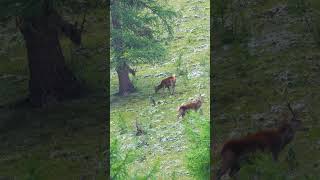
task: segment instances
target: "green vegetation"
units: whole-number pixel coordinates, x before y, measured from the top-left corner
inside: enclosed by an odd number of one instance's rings
[[[83,48],[76,50],[68,39],[62,37],[61,42],[67,64],[78,78],[83,80],[85,84],[90,90],[90,94],[82,98],[49,105],[43,108],[30,108],[26,107],[18,108],[0,108],[0,125],[1,129],[0,137],[1,141],[0,150],[0,177],[11,177],[8,179],[29,179],[62,180],[79,179],[83,178],[88,179],[105,179],[105,168],[103,162],[105,158],[103,154],[105,150],[105,114],[106,109],[105,88],[106,76],[105,57],[106,53],[105,40],[105,34],[107,26],[105,18],[106,14],[105,9],[98,9],[88,13],[83,36]],[[0,105],[2,106],[13,103],[27,96],[28,92],[28,79],[29,73],[28,68],[26,51],[21,34],[16,31],[14,22],[9,22],[9,24],[1,29],[3,37],[8,40],[0,42],[1,51],[0,56]],[[78,17],[67,17],[72,21]]]
[[[216,107],[214,112],[216,135],[219,148],[228,139],[246,135],[261,129],[271,128],[277,126],[282,118],[282,113],[288,111],[285,106],[286,100],[283,90],[288,87],[288,99],[294,106],[306,130],[297,132],[294,140],[280,154],[279,163],[275,163],[270,160],[269,154],[264,157],[254,160],[239,171],[240,179],[248,179],[252,178],[265,179],[312,179],[318,175],[320,154],[319,153],[319,133],[314,132],[319,129],[319,96],[317,92],[320,90],[318,85],[319,77],[319,69],[317,60],[320,56],[315,31],[309,31],[305,19],[310,16],[310,12],[303,14],[303,5],[296,6],[294,3],[303,1],[286,0],[280,1],[269,0],[259,2],[243,4],[242,7],[245,14],[241,24],[247,26],[245,29],[250,29],[248,36],[237,35],[241,41],[224,41],[223,35],[228,29],[224,29],[219,32],[221,36],[214,41],[215,60],[213,65],[214,81],[214,97],[216,101]],[[315,1],[305,1],[307,6],[315,10],[319,9]],[[225,22],[232,22],[230,11],[224,11]],[[220,156],[216,153],[214,168],[220,167]],[[317,18],[310,18],[309,24],[317,24]],[[308,6],[309,2],[313,6]],[[226,24],[223,28],[228,28]]]
[[[187,154],[187,166],[192,176],[196,179],[201,179],[205,180],[210,179],[210,153],[209,155],[210,149],[210,124],[209,120],[202,117],[194,113],[190,113],[190,115],[186,116],[186,120],[184,124],[185,126],[186,134],[189,140],[188,143],[188,148],[189,150]]]
[[[250,157],[250,158],[247,163],[244,163],[244,165],[239,172],[239,175],[240,179],[250,179],[255,178],[263,180],[272,179],[278,180],[282,180],[286,179],[286,168],[282,166],[278,163],[274,162],[270,155],[261,154],[257,154],[257,155]]]
[[[134,161],[128,165],[128,174],[133,175],[137,172],[139,176],[143,176],[159,162],[159,169],[155,174],[156,179],[198,179],[194,175],[199,175],[205,171],[199,169],[193,174],[189,168],[196,168],[187,165],[192,161],[200,165],[199,168],[205,167],[206,162],[194,161],[192,157],[188,156],[190,150],[197,151],[193,148],[189,149],[189,136],[185,127],[189,125],[183,123],[190,118],[186,118],[182,121],[177,120],[177,110],[178,106],[201,94],[205,94],[204,102],[199,120],[201,122],[206,120],[208,124],[210,104],[209,95],[210,89],[209,80],[210,70],[209,66],[210,60],[209,44],[210,36],[209,25],[210,21],[209,17],[210,7],[209,1],[197,0],[178,0],[176,1],[167,1],[168,6],[172,7],[180,14],[174,22],[174,31],[173,36],[164,47],[168,50],[165,60],[152,64],[142,64],[136,65],[137,69],[136,76],[132,77],[134,86],[138,90],[128,96],[119,97],[115,95],[118,91],[118,80],[115,70],[111,70],[111,87],[110,92],[111,104],[111,138],[115,138],[119,141],[121,152],[119,152],[124,157],[126,153],[132,151],[136,152],[136,157]],[[155,94],[154,90],[154,86],[158,85],[162,79],[175,73],[177,78],[176,87],[176,93],[171,96],[167,90]],[[125,133],[121,133],[121,122],[119,122],[119,113],[126,122],[127,128]],[[202,160],[208,160],[209,152],[203,154]],[[137,128],[136,123],[143,132],[141,135],[137,135]],[[149,95],[156,101],[155,107],[150,101]],[[198,129],[204,128],[203,133],[207,133],[204,126]],[[206,144],[201,144],[202,148]],[[202,174],[202,178],[206,175]]]
[[[119,78],[119,95],[126,95],[136,90],[128,76],[129,72],[133,74],[130,66],[143,63],[154,63],[163,60],[167,56],[165,45],[172,38],[173,30],[172,26],[177,13],[164,1],[150,1],[146,2],[141,0],[132,1],[121,0],[117,1],[112,1],[111,6],[111,20],[110,24],[111,30],[111,65],[115,68]]]

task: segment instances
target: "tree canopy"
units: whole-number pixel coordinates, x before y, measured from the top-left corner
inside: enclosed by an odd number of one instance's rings
[[[39,15],[44,12],[43,11],[43,7],[45,6],[49,9],[57,9],[65,11],[63,12],[68,12],[73,14],[82,13],[84,9],[97,7],[104,3],[104,0],[96,0],[92,1],[84,0],[1,0],[0,5],[0,13],[1,17],[22,16],[26,17]]]
[[[157,0],[113,0],[111,3],[111,64],[116,68],[123,65],[123,63],[134,64],[152,62],[163,59],[166,53],[165,42],[172,37],[173,29],[172,23],[173,25],[174,18],[177,14],[172,8],[168,7],[165,0],[161,1]]]

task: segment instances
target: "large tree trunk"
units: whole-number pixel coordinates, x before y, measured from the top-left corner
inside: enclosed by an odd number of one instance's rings
[[[131,81],[130,82],[129,73],[129,69],[125,67],[120,69],[117,69],[117,71],[119,82],[119,90],[118,94],[122,96],[128,95],[130,93],[135,91],[135,89]]]
[[[126,64],[124,58],[123,60],[121,56],[123,55],[124,49],[124,44],[122,38],[117,37],[113,37],[111,46],[112,45],[114,49],[115,53],[115,57],[119,62],[118,66],[116,70],[118,75],[119,85],[119,90],[118,95],[124,96],[134,91],[135,91],[135,89],[131,81],[130,82],[129,73],[130,67]],[[121,31],[121,21],[115,12],[116,11],[111,11],[112,30],[116,30]],[[113,4],[118,3],[120,3],[118,1],[114,0],[110,2]]]
[[[50,18],[44,16],[42,17],[36,17],[29,19],[24,19],[24,23],[21,29],[21,31],[24,37],[27,50],[28,60],[30,73],[29,88],[29,100],[33,106],[42,106],[48,103],[49,100],[60,101],[65,99],[77,97],[81,94],[83,89],[81,85],[77,80],[71,71],[67,68],[61,48],[58,36],[58,28],[50,22]]]

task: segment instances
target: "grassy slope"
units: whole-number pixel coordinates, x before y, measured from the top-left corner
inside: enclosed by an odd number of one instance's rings
[[[139,65],[137,75],[133,80],[138,92],[126,97],[117,97],[112,95],[117,92],[117,77],[114,71],[111,72],[111,136],[118,136],[122,143],[124,152],[128,149],[135,149],[139,144],[149,144],[136,149],[141,153],[141,157],[130,166],[130,172],[144,172],[155,164],[157,158],[160,162],[160,172],[157,177],[164,179],[168,179],[174,172],[180,179],[192,179],[188,174],[185,163],[186,141],[181,123],[177,122],[176,116],[177,114],[176,108],[182,103],[186,102],[190,98],[194,97],[199,94],[198,87],[200,83],[202,86],[201,93],[206,95],[203,110],[204,115],[209,118],[209,61],[209,1],[187,0],[168,1],[169,3],[182,12],[182,17],[178,20],[180,23],[174,36],[174,40],[168,45],[169,52],[168,61],[162,64],[148,65]],[[159,83],[164,76],[155,77],[161,73],[166,73],[168,76],[174,73],[177,75],[176,94],[170,96],[167,91],[161,94],[154,94],[154,86]],[[173,61],[177,59],[180,52],[182,53],[182,67],[190,74],[203,73],[198,77],[190,76],[188,80],[185,76],[179,76],[176,70],[176,65]],[[135,120],[144,125],[147,134],[139,137],[135,136]],[[125,120],[127,127],[127,132],[120,134],[119,132],[118,119],[120,113]],[[163,103],[153,107],[149,103],[148,95],[152,95],[156,101],[162,101]]]
[[[104,138],[105,122],[105,98],[103,85],[105,81],[105,63],[105,32],[106,27],[105,14],[103,10],[99,10],[89,16],[87,29],[83,37],[83,42],[84,46],[89,53],[89,57],[75,56],[71,61],[70,50],[71,41],[62,38],[62,45],[67,62],[78,77],[81,77],[92,91],[91,96],[80,99],[55,105],[41,109],[20,108],[15,110],[11,109],[0,109],[1,138],[0,153],[0,176],[14,176],[18,179],[22,179],[32,174],[32,169],[36,169],[33,176],[43,179],[54,180],[59,179],[63,180],[78,179],[82,176],[92,177],[98,165],[99,177],[103,180],[102,160],[104,159],[102,154],[105,137]],[[0,78],[0,101],[2,105],[24,98],[27,94],[28,76],[26,56],[26,52],[23,45],[18,45],[10,48],[7,55],[1,55],[0,70],[1,75],[15,75],[18,77],[26,77],[18,82],[15,77],[9,78]]]
[[[217,111],[215,112],[218,143],[222,145],[223,141],[229,138],[247,134],[274,123],[270,118],[263,121],[256,121],[252,116],[261,113],[276,114],[271,111],[271,106],[281,105],[284,107],[284,99],[282,95],[275,93],[274,89],[281,90],[283,87],[281,81],[276,80],[279,75],[288,70],[291,83],[289,86],[289,98],[292,104],[305,104],[306,108],[304,113],[299,113],[305,127],[311,128],[306,132],[298,132],[295,139],[289,146],[293,147],[300,165],[294,170],[293,175],[290,179],[302,179],[303,175],[319,175],[319,163],[320,155],[319,151],[320,127],[318,116],[319,112],[319,70],[315,65],[318,59],[320,50],[319,46],[316,47],[311,35],[305,32],[305,26],[298,19],[286,14],[282,15],[276,15],[268,21],[263,20],[256,16],[251,17],[250,21],[256,25],[253,30],[256,32],[252,37],[265,39],[269,37],[270,33],[275,32],[286,31],[289,37],[296,37],[293,35],[302,35],[297,37],[291,45],[271,53],[272,45],[268,44],[261,44],[256,48],[249,50],[263,50],[246,62],[239,61],[240,54],[239,50],[235,50],[234,46],[230,45],[228,50],[224,50],[223,45],[218,46],[214,51],[217,57],[214,63],[216,76],[215,83],[215,96],[217,100]],[[260,15],[274,7],[285,4],[286,1],[277,1],[269,0],[259,3],[255,8]],[[281,163],[285,164],[284,159],[287,153],[288,147],[281,154],[280,159]],[[274,40],[277,44],[282,38],[281,34]],[[239,67],[237,65],[246,63],[247,66]],[[220,161],[218,154],[215,161]],[[281,115],[275,114],[278,118]],[[214,166],[217,167],[219,163]]]

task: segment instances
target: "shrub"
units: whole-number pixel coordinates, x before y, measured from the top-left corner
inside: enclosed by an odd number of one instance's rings
[[[209,179],[210,175],[210,153],[209,149],[210,147],[210,124],[209,120],[202,117],[197,113],[190,112],[185,118],[184,123],[186,136],[188,137],[189,150],[186,155],[187,159],[187,167],[192,176],[198,179]]]
[[[148,170],[150,171],[142,172],[137,172],[133,175],[128,173],[129,169],[129,167],[133,162],[139,158],[139,153],[135,150],[130,150],[122,151],[121,149],[121,145],[117,138],[116,139],[113,135],[111,138],[110,149],[110,161],[111,167],[110,172],[110,176],[112,180],[126,180],[130,179],[135,180],[151,180],[156,179],[156,174],[159,170],[160,161],[156,161],[154,165]]]

